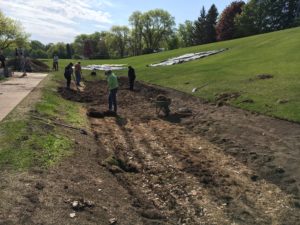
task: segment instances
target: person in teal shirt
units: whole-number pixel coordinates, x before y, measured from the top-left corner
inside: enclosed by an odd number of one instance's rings
[[[109,111],[115,111],[113,112],[117,113],[117,93],[119,85],[118,82],[117,76],[114,74],[113,74],[111,70],[107,71],[106,70],[105,74],[107,77],[108,86],[109,94],[108,100],[109,106]]]

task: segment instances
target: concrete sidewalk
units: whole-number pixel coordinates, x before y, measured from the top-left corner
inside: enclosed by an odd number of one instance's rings
[[[28,73],[26,77],[20,78],[21,74],[22,73],[15,73],[13,77],[9,78],[10,79],[4,82],[0,82],[0,121],[1,121],[21,102],[39,83],[49,74],[33,73]]]

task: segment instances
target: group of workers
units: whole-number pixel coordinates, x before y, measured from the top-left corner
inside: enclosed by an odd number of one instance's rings
[[[108,95],[108,105],[109,111],[113,112],[117,115],[117,93],[119,85],[117,76],[110,70],[106,70],[104,74],[105,74],[107,81],[107,86],[109,94]],[[74,73],[73,68],[73,63],[69,63],[65,68],[64,76],[67,82],[67,89],[70,89],[71,80]],[[132,66],[128,66],[128,72],[129,90],[133,91],[134,89],[134,82],[136,78],[135,71],[133,67]],[[81,86],[80,83],[82,75],[81,67],[81,63],[79,62],[74,66],[75,72],[75,78],[76,86]]]
[[[26,72],[28,68],[27,61],[28,61],[26,57],[24,49],[18,48],[16,48],[15,51],[15,55],[16,63],[14,63],[15,69],[18,71],[23,72],[23,73],[22,77],[27,76]],[[8,77],[12,74],[9,71],[9,69],[6,63],[6,57],[5,57],[2,49],[0,49],[0,68],[3,68],[4,70],[4,76]],[[10,61],[10,65],[12,64]]]
[[[65,68],[64,76],[67,81],[67,89],[70,89],[71,80],[73,73],[74,75],[73,67],[73,63],[69,63]],[[80,81],[81,83],[82,74],[81,67],[81,63],[79,62],[75,65],[74,70],[75,68],[75,78],[76,86],[81,86]]]

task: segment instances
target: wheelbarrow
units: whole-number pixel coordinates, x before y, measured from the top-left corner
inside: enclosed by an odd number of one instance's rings
[[[165,116],[168,116],[170,112],[169,106],[171,103],[171,99],[167,99],[165,100],[157,100],[155,101],[156,109],[156,114],[159,115],[161,111],[162,112],[163,112]]]

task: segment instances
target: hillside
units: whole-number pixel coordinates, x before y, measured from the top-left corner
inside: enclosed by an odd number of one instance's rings
[[[225,224],[263,225],[278,224],[294,225],[300,221],[300,124],[272,118],[225,105],[225,103],[299,121],[299,92],[295,90],[299,82],[296,78],[299,70],[297,48],[300,30],[292,29],[285,31],[214,44],[119,60],[101,61],[82,61],[83,65],[110,63],[124,63],[133,65],[137,71],[138,79],[178,89],[187,93],[142,82],[136,82],[135,91],[128,91],[128,78],[119,77],[118,106],[118,116],[107,112],[107,83],[102,76],[93,77],[89,75],[90,71],[85,71],[85,81],[79,89],[72,82],[70,91],[64,87],[63,68],[70,60],[60,60],[59,71],[53,72],[36,88],[0,123],[0,176],[2,180],[0,194],[0,224],[67,224],[80,224],[93,225],[122,224],[126,225],[139,224],[147,225],[160,224],[170,225],[179,224]],[[217,49],[226,48],[230,50],[199,60],[168,67],[151,68],[146,65],[186,53]],[[159,95],[165,95],[172,99],[170,116],[165,117],[159,111],[153,100]],[[179,108],[188,108],[193,114],[181,114]],[[258,74],[272,75],[270,79],[257,79]],[[207,86],[192,94],[193,87],[202,86],[208,82]],[[127,71],[115,71],[119,75],[126,75]],[[196,97],[189,95],[194,94],[211,102]],[[50,64],[52,60],[44,60]]]
[[[153,54],[119,60],[92,60],[84,61],[83,65],[93,64],[114,63],[123,63],[132,65],[136,68],[138,79],[148,82],[177,89],[213,101],[220,94],[225,93],[240,92],[241,96],[228,102],[235,106],[269,115],[300,122],[300,91],[299,93],[300,80],[298,79],[300,71],[300,56],[299,52],[300,46],[300,28],[295,28],[282,31],[222,42],[180,49]],[[229,48],[229,50],[217,55],[187,63],[164,67],[145,67],[149,64],[159,62],[168,58],[183,55],[181,54],[210,50],[220,49],[222,48]],[[259,80],[256,76],[260,74],[268,74],[274,77],[271,79]],[[193,88],[201,86],[208,83],[208,85],[195,93],[191,92]],[[117,72],[118,75],[126,75],[127,71]]]

